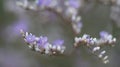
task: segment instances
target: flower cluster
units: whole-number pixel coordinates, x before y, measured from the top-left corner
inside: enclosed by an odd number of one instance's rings
[[[113,36],[105,31],[101,31],[100,33],[100,37],[99,44],[106,44],[114,46],[115,41],[116,43],[116,38],[113,38]]]
[[[64,42],[63,40],[58,40],[54,41],[51,45],[48,41],[48,38],[44,36],[36,37],[36,36],[31,34],[30,32],[30,35],[27,31],[26,33],[22,30],[21,29],[21,33],[24,38],[25,42],[28,44],[29,48],[36,51],[42,53],[40,54],[54,55],[63,54],[64,50],[65,50],[65,46],[63,46]]]
[[[75,42],[74,46],[78,47],[79,45],[84,44],[88,46],[95,45],[99,46],[106,45],[110,45],[114,46],[115,41],[116,43],[116,38],[112,38],[114,37],[110,34],[104,31],[100,32],[100,39],[90,37],[90,35],[85,34],[81,37],[75,37]]]
[[[41,8],[49,7],[54,8],[58,5],[58,0],[36,0],[36,5],[37,5]]]
[[[80,45],[84,45],[88,47],[92,52],[92,53],[96,55],[101,59],[102,59],[102,60],[105,64],[109,62],[108,57],[106,54],[106,51],[101,49],[103,48],[100,46],[108,45],[112,45],[113,47],[116,41],[116,38],[113,38],[113,36],[105,31],[101,31],[103,32],[100,32],[100,39],[90,37],[90,35],[85,34],[81,37],[75,37],[75,41],[74,45],[75,47],[79,47]]]
[[[81,21],[81,17],[76,15],[78,14],[78,8],[80,8],[81,4],[80,5],[80,0],[67,0],[66,2],[65,0],[65,5],[67,8],[65,11],[66,14],[64,15],[66,15],[70,18],[71,18],[72,23],[71,21],[72,25],[73,29],[74,29],[75,33],[79,34],[81,31],[82,25]]]
[[[72,27],[76,34],[79,34],[81,32],[82,24],[81,20],[81,16],[78,16],[78,10],[81,6],[81,2],[80,1],[82,0],[67,0],[63,1],[59,0],[35,0],[31,5],[28,0],[24,0],[24,2],[19,2],[18,0],[17,5],[26,9],[37,11],[46,11],[46,10],[50,12],[54,13],[62,19],[71,24],[72,24]],[[79,47],[80,45],[84,45],[88,47],[92,52],[94,54],[98,56],[105,64],[109,62],[108,57],[108,55],[106,55],[106,50],[102,50],[102,47],[100,47],[106,45],[110,45],[114,46],[115,41],[116,43],[116,38],[113,38],[113,36],[105,31],[101,31],[103,32],[100,32],[100,37],[99,39],[91,37],[90,35],[85,34],[81,37],[75,37],[75,40],[74,47]],[[29,48],[33,50],[42,53],[40,54],[54,55],[63,54],[66,48],[67,47],[63,46],[64,41],[62,40],[56,40],[52,43],[50,43],[48,42],[48,38],[45,36],[35,37],[37,36],[30,34],[32,33],[25,32],[22,30],[21,29],[22,36],[23,36],[26,43],[28,44]]]
[[[58,0],[35,0],[34,4],[31,4],[27,1],[29,0],[24,0],[24,2],[23,3],[18,1],[17,4],[19,6],[23,7],[23,8],[36,11],[41,10],[46,10],[51,12],[51,11],[59,16],[63,19],[66,19],[64,20],[72,24],[72,27],[76,34],[79,34],[81,31],[82,25],[81,21],[81,17],[79,16],[78,15],[78,7],[79,9],[81,5],[80,4],[80,0],[67,0],[63,1],[64,3],[65,4],[62,3]],[[59,4],[64,4],[62,6]]]

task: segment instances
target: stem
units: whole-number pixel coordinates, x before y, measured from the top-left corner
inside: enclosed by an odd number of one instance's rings
[[[52,8],[46,7],[44,8],[49,11],[54,13],[55,14],[63,20],[68,23],[70,23],[71,26],[73,30],[71,30],[75,33],[73,34],[76,35],[79,33],[75,32],[75,31],[72,26],[72,22],[73,23],[70,18],[66,18],[64,15],[63,16],[61,12],[59,12]]]

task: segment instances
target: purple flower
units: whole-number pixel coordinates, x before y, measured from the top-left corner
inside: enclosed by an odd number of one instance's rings
[[[101,39],[102,38],[107,38],[105,37],[109,35],[108,32],[104,31],[101,31],[100,34]]]
[[[45,47],[45,44],[48,43],[48,38],[46,37],[40,36],[39,40],[37,41],[37,45],[40,46]]]
[[[41,5],[44,6],[49,6],[51,4],[52,0],[38,0],[38,3],[37,3],[40,7]]]
[[[64,40],[55,40],[53,43],[53,45],[63,45],[64,44]]]
[[[4,35],[6,35],[2,37],[4,38],[2,39],[5,39],[5,41],[13,42],[17,39],[15,38],[18,38],[18,36],[21,36],[20,31],[20,29],[24,29],[22,30],[27,31],[29,30],[28,26],[29,28],[29,22],[28,24],[27,20],[23,19],[19,19],[21,20],[18,20],[14,22],[12,22],[14,23],[9,25],[4,29],[2,34]],[[5,37],[5,36],[8,37],[6,39]]]
[[[79,0],[70,0],[68,1],[69,5],[70,6],[75,8],[79,8],[80,5]]]
[[[28,31],[28,25],[27,21],[22,19],[23,20],[19,20],[12,25],[11,26],[11,31],[12,31],[14,35],[20,35],[19,31],[21,30],[19,29],[22,29],[26,31]]]
[[[25,37],[27,43],[33,43],[34,42],[36,37],[35,36],[35,35],[30,34]]]

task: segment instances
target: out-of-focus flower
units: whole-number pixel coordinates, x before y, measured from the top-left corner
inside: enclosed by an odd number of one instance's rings
[[[100,33],[100,37],[103,38],[105,38],[108,34],[109,36],[108,32],[104,31],[101,31]]]
[[[111,11],[110,15],[111,19],[115,22],[118,27],[120,27],[120,18],[119,20],[120,14],[120,6],[119,8],[120,4],[120,0],[114,0],[114,3],[111,7]]]
[[[58,1],[57,3],[57,1],[59,0],[37,0],[36,3],[38,6],[43,8],[46,7],[53,7],[57,6]]]
[[[46,37],[40,36],[37,41],[37,45],[40,47],[42,46],[44,49],[47,42],[48,44],[48,38]]]
[[[40,6],[49,6],[52,1],[53,0],[38,0],[37,2],[39,3],[36,3]]]
[[[19,34],[19,30],[22,29],[23,29],[27,31],[28,31],[28,23],[23,20],[19,20],[21,21],[15,22],[16,23],[12,25],[11,28],[13,30],[10,30],[14,32],[15,35],[16,33],[18,35]]]
[[[27,36],[25,36],[25,39],[27,43],[33,43],[35,40],[35,35],[30,34],[29,36],[27,32]]]
[[[19,21],[15,22],[7,27],[7,29],[6,27],[4,31],[3,29],[3,34],[4,34],[3,38],[5,41],[9,41],[10,42],[15,41],[18,36],[20,36],[20,32],[19,34],[20,29],[25,29],[23,30],[28,31],[28,26],[29,28],[28,24],[29,25],[25,20],[17,20]],[[4,38],[5,35],[7,38]]]
[[[69,0],[65,2],[65,5],[69,7],[78,8],[80,7],[80,1],[78,0]]]
[[[36,10],[34,11],[42,10],[46,10],[52,13],[54,13],[58,16],[59,16],[63,19],[67,20],[71,20],[67,22],[71,22],[73,29],[77,35],[78,34],[81,32],[82,25],[81,21],[81,17],[79,16],[78,15],[78,10],[81,5],[81,0],[67,0],[62,2],[64,2],[62,6],[59,0],[37,0],[34,2],[34,6],[33,4],[29,4],[29,1],[25,0],[27,1],[22,2],[24,3],[20,2],[17,2],[18,6],[21,6],[25,9]],[[24,6],[25,5],[27,6]]]
[[[73,28],[75,32],[75,33],[79,34],[81,31],[81,29],[83,26],[81,22],[75,22],[77,23],[72,23]]]
[[[53,43],[53,45],[63,45],[64,44],[64,40],[62,40],[58,39],[60,40],[55,40]]]
[[[113,38],[113,36],[107,32],[105,31],[101,31],[100,34],[101,38],[100,39],[100,43],[105,43],[112,44],[116,42],[116,38]]]

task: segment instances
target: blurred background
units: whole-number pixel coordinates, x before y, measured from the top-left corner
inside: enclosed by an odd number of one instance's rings
[[[82,5],[83,5],[83,7],[79,9],[79,14],[81,15],[83,24],[82,32],[78,35],[81,36],[86,33],[86,34],[90,34],[92,37],[96,37],[99,38],[99,32],[105,30],[109,32],[115,37],[117,38],[117,42],[115,47],[111,48],[112,47],[107,47],[106,49],[108,52],[110,63],[106,64],[104,64],[95,56],[91,54],[89,50],[85,47],[81,47],[75,50],[74,54],[72,54],[65,56],[51,56],[42,55],[36,52],[29,50],[28,46],[26,46],[26,44],[22,38],[19,32],[20,27],[21,28],[36,35],[37,36],[43,35],[44,36],[48,36],[50,42],[51,42],[56,39],[64,39],[65,41],[65,46],[67,47],[66,54],[68,54],[73,50],[74,36],[75,36],[72,30],[72,29],[71,25],[65,22],[58,17],[52,13],[46,12],[41,12],[27,11],[22,9],[17,6],[16,5],[16,0],[0,0],[0,67],[119,67],[120,65],[120,45],[119,47],[120,41],[120,0],[82,0],[84,1]]]

